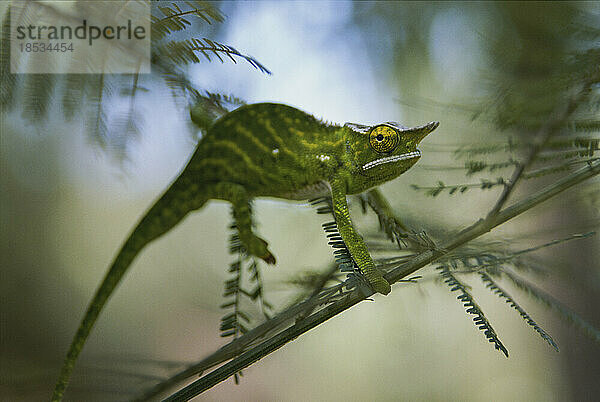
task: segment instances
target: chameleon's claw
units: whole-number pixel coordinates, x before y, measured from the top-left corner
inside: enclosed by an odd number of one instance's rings
[[[395,241],[396,237],[402,231],[406,231],[408,230],[404,224],[400,220],[395,217],[389,217],[381,218],[380,216],[380,225],[382,229],[387,235],[390,240]]]
[[[276,263],[276,259],[274,255],[268,250],[268,243],[264,240],[258,236],[254,236],[253,242],[249,244],[249,253],[263,260],[268,264],[272,265]]]
[[[398,227],[405,231],[408,231],[408,229],[399,219],[395,217],[391,217],[391,224],[395,231],[397,228]]]
[[[274,255],[269,252],[268,255],[259,257],[268,264],[272,265],[276,264],[276,259]]]

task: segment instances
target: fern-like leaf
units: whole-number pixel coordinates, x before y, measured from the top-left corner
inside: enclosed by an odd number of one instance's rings
[[[241,99],[232,95],[228,95],[213,93],[206,91],[203,94],[195,90],[192,94],[190,113],[191,120],[202,132],[206,132],[215,121],[230,111],[246,103]]]
[[[81,111],[84,103],[82,100],[85,99],[86,88],[87,82],[85,74],[66,74],[64,77],[64,83],[62,93],[62,102],[63,114],[67,120],[71,120],[77,112]]]
[[[517,274],[505,268],[502,271],[503,275],[510,279],[517,288],[524,291],[538,301],[543,303],[553,309],[562,317],[573,324],[586,335],[596,342],[600,344],[600,331],[574,312],[569,309],[549,294],[538,288],[529,282],[521,278]]]
[[[105,96],[110,94],[110,89],[105,78],[106,74],[99,74],[91,77],[87,87],[88,91],[87,97],[90,101],[90,108],[88,116],[88,125],[91,129],[91,133],[92,139],[102,147],[106,148],[109,143],[108,134],[108,125],[104,102]]]
[[[28,74],[25,80],[23,96],[23,109],[22,114],[25,119],[31,120],[37,122],[41,121],[45,118],[52,103],[52,96],[54,89],[54,85],[56,81],[56,76],[52,74]]]
[[[539,326],[523,308],[503,289],[499,287],[495,281],[485,272],[481,271],[479,274],[486,287],[501,298],[505,299],[506,303],[507,303],[520,314],[527,324],[531,326],[535,331],[557,351],[559,351],[558,346],[549,334]]]
[[[460,146],[454,152],[454,157],[458,159],[466,157],[471,157],[477,155],[488,155],[495,154],[501,152],[505,153],[512,152],[517,148],[521,147],[523,145],[515,144],[509,136],[509,140],[507,143],[489,144],[485,144]]]
[[[497,170],[515,166],[519,163],[511,158],[509,160],[504,162],[490,163],[484,161],[480,161],[470,160],[465,162],[466,176],[472,176],[473,174],[485,171],[493,172]]]
[[[230,264],[228,271],[233,277],[225,281],[223,296],[227,299],[220,307],[231,311],[222,317],[220,327],[221,337],[233,337],[234,340],[248,332],[252,321],[249,314],[242,310],[242,296],[249,297],[252,301],[260,301],[262,313],[266,320],[270,319],[272,307],[264,298],[263,286],[258,265],[253,257],[249,257],[243,245],[240,240],[235,223],[229,226],[234,231],[230,237],[229,242],[229,247],[230,253],[236,256],[235,261]],[[254,291],[250,292],[244,289],[242,284],[244,272],[244,266],[251,260],[247,270],[250,272],[249,282],[255,285]],[[234,374],[234,382],[239,385],[239,378],[243,375],[242,370]]]
[[[186,17],[188,16],[195,17],[209,24],[213,22],[223,22],[224,18],[223,14],[209,2],[201,1],[196,1],[192,2],[186,1],[185,4],[191,8],[183,11],[177,3],[172,3],[172,7],[164,6],[157,6],[164,17],[151,16],[152,28],[152,36],[153,40],[157,41],[163,38],[172,32],[184,30],[192,25]]]
[[[506,186],[507,183],[503,177],[498,177],[497,179],[493,180],[482,178],[480,183],[474,183],[456,184],[446,185],[443,181],[438,181],[437,186],[422,186],[415,184],[411,184],[411,187],[416,191],[421,191],[425,193],[426,196],[435,197],[446,191],[451,195],[465,193],[468,189],[478,188],[482,190],[486,190],[501,186]]]
[[[234,223],[229,226],[233,231],[229,240],[229,250],[231,254],[235,255],[235,260],[230,265],[228,271],[231,275],[230,279],[225,281],[223,296],[227,299],[220,307],[230,311],[222,317],[220,327],[221,337],[233,337],[234,340],[248,332],[252,322],[251,315],[242,309],[243,298],[247,298],[254,302],[260,303],[260,308],[263,315],[266,320],[270,319],[273,309],[272,305],[265,300],[263,283],[261,278],[259,266],[254,257],[249,256],[245,248],[240,240],[236,224]],[[250,274],[246,281],[255,286],[252,291],[246,290],[244,284],[245,266]],[[234,377],[236,384],[239,383],[239,378],[242,374],[241,370]]]
[[[483,331],[489,342],[494,344],[495,349],[501,351],[508,358],[508,351],[499,339],[496,333],[482,311],[468,291],[466,286],[457,279],[451,272],[447,265],[439,265],[436,269],[440,270],[440,275],[445,283],[449,286],[452,292],[459,291],[460,293],[457,299],[463,303],[466,309],[466,312],[475,316],[473,320],[478,328]]]
[[[540,169],[530,170],[523,174],[523,179],[530,179],[545,176],[550,174],[554,174],[562,172],[569,171],[574,167],[578,165],[590,163],[600,159],[600,158],[596,157],[594,158],[575,160],[571,160],[561,164],[551,165]],[[593,155],[593,151],[589,152]]]
[[[252,263],[248,266],[248,270],[250,274],[249,282],[255,286],[253,292],[243,291],[252,301],[259,302],[262,315],[266,320],[270,319],[273,311],[273,305],[266,300],[264,294],[264,288],[261,274],[259,265],[255,259],[253,259]]]
[[[233,234],[230,238],[230,252],[237,253],[237,257],[235,261],[230,264],[228,271],[231,275],[231,278],[225,281],[223,297],[230,299],[220,306],[225,309],[233,308],[233,311],[222,317],[220,327],[221,337],[228,337],[232,336],[235,339],[248,330],[241,322],[242,313],[241,310],[241,291],[242,267],[245,255],[245,251],[242,247],[237,234]]]
[[[243,59],[255,68],[260,71],[267,74],[272,74],[267,68],[251,56],[243,54],[234,47],[216,42],[206,38],[201,39],[194,38],[181,41],[172,41],[168,42],[164,45],[157,47],[157,55],[160,57],[165,57],[178,66],[191,63],[199,63],[201,59],[197,56],[200,54],[208,61],[212,61],[211,56],[215,57],[223,63],[227,58],[234,63],[237,63],[236,57]]]

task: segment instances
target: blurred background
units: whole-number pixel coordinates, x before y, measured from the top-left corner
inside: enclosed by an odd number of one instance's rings
[[[265,74],[244,59],[191,63],[181,68],[190,85],[212,93],[229,94],[251,103],[267,101],[287,103],[331,122],[372,124],[396,120],[410,127],[438,119],[442,125],[422,144],[423,157],[413,169],[382,188],[396,212],[411,226],[441,240],[485,216],[499,196],[501,187],[431,196],[410,186],[436,187],[439,183],[474,183],[509,176],[523,148],[573,88],[598,69],[600,17],[599,3],[271,2],[212,3],[224,17],[223,22],[194,19],[187,29],[173,34],[176,39],[207,37],[250,55],[273,74]],[[68,346],[87,305],[116,251],[141,215],[185,165],[201,132],[189,122],[189,101],[160,75],[139,75],[134,114],[130,113],[132,96],[117,77],[102,99],[89,94],[68,93],[61,76],[11,76],[6,70],[6,46],[2,46],[1,193],[1,400],[30,401],[48,398]],[[227,379],[196,400],[292,401],[319,400],[420,400],[575,401],[594,400],[600,392],[600,346],[550,309],[504,281],[502,285],[559,344],[558,354],[524,323],[517,313],[475,279],[464,279],[511,354],[508,359],[493,349],[431,266],[417,272],[424,278],[415,284],[397,284],[389,297],[375,297],[375,303],[362,303],[313,330],[245,370],[239,386]],[[66,400],[125,400],[148,388],[180,366],[206,356],[227,342],[219,336],[223,283],[228,277],[229,205],[213,201],[142,252],[104,310],[79,360]],[[306,204],[267,199],[254,202],[258,233],[268,240],[279,264],[262,268],[266,298],[280,310],[300,292],[288,281],[304,271],[325,271],[333,258],[320,225],[325,221]],[[497,228],[483,238],[515,252],[574,234],[598,230],[600,183],[596,177]],[[539,250],[531,258],[543,273],[528,278],[596,327],[600,327],[600,256],[597,235]],[[554,174],[522,182],[514,200],[568,173],[579,162],[564,158],[570,165]],[[593,122],[581,135],[598,139],[598,98],[583,105],[579,121]],[[377,218],[354,205],[355,223],[368,239],[378,233]],[[508,162],[505,167],[469,172],[467,161]],[[474,147],[504,148],[517,144],[506,153],[472,151]],[[8,2],[0,7],[4,23],[2,43],[6,44]],[[588,141],[585,161],[598,155]],[[545,161],[563,161],[560,148]],[[105,128],[98,128],[100,102]],[[118,124],[127,115],[128,127]]]

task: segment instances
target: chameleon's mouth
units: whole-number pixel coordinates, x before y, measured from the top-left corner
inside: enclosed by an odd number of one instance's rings
[[[377,166],[383,165],[384,164],[396,162],[409,159],[417,158],[421,156],[421,152],[419,150],[415,150],[415,151],[399,155],[397,155],[381,158],[370,162],[362,166],[362,169],[365,171]]]

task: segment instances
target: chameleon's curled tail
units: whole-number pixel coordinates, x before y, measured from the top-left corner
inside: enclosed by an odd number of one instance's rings
[[[144,216],[127,239],[117,255],[90,303],[70,346],[53,393],[52,401],[60,401],[69,380],[78,356],[82,349],[90,332],[106,302],[139,252],[150,242],[167,232],[185,217],[187,213],[202,206],[207,201],[198,196],[197,191],[193,191],[198,187],[186,182],[185,178],[180,177],[175,182],[151,208]]]

